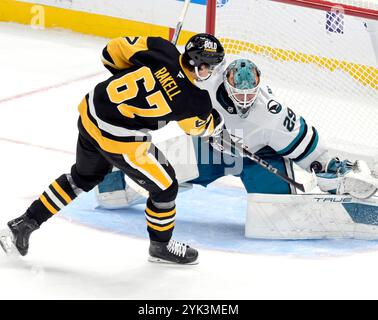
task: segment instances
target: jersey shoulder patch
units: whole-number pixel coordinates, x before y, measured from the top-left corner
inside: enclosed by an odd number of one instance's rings
[[[281,104],[277,101],[273,99],[270,99],[267,104],[267,108],[269,112],[273,114],[277,114],[281,112],[283,108]]]

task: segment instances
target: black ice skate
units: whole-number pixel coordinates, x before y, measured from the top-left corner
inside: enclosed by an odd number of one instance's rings
[[[29,245],[29,238],[32,232],[38,229],[39,227],[38,223],[33,219],[30,218],[25,214],[20,217],[10,221],[7,224],[10,230],[2,230],[0,233],[0,244],[4,251],[9,255],[15,255],[18,253],[24,256],[27,254]]]
[[[171,239],[169,242],[160,242],[152,241],[150,242],[149,253],[150,254],[149,261],[152,262],[166,263],[189,264],[198,264],[198,252],[196,249],[192,248],[185,244],[176,241]]]

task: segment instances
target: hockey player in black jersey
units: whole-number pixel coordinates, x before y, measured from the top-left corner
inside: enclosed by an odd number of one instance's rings
[[[159,37],[124,37],[111,40],[104,49],[102,55],[103,64],[114,75],[105,81],[98,84],[82,101],[79,106],[80,117],[78,121],[79,135],[77,144],[76,163],[72,166],[70,174],[64,174],[51,183],[39,199],[33,202],[24,215],[9,222],[11,241],[0,240],[2,246],[7,252],[16,248],[21,255],[26,255],[28,251],[30,234],[77,197],[80,192],[89,191],[97,185],[114,166],[121,170],[138,184],[149,192],[146,208],[147,229],[150,236],[150,260],[186,264],[197,263],[198,251],[184,244],[171,239],[175,221],[175,201],[178,190],[178,185],[173,168],[163,155],[151,142],[149,131],[158,129],[171,121],[176,121],[187,134],[209,137],[217,126],[215,115],[208,92],[197,87],[194,81],[203,81],[209,77],[216,66],[222,62],[225,50],[216,38],[208,34],[199,34],[192,37],[186,45],[184,54],[180,54],[173,44]]]

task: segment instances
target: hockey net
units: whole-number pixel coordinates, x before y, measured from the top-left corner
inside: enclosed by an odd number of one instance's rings
[[[327,142],[332,152],[340,156],[367,159],[370,163],[378,162],[378,4],[378,0],[363,1],[345,0],[334,3],[317,0],[217,0],[214,14],[209,21],[214,21],[214,25],[208,25],[208,31],[213,31],[223,44],[230,57],[245,57],[251,59],[260,67],[265,81],[272,89],[277,99],[294,109],[316,127]]]

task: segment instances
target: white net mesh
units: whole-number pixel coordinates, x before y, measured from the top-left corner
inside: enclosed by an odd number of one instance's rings
[[[378,10],[378,0],[338,0],[337,3],[344,4],[357,7],[360,8],[364,8],[369,9]]]
[[[215,33],[221,40],[228,54],[234,57],[246,57],[254,61],[261,69],[265,82],[270,85],[278,99],[296,110],[318,129],[321,135],[326,138],[331,148],[357,154],[378,155],[378,85],[377,50],[374,46],[374,33],[378,38],[377,21],[345,15],[337,7],[330,12],[265,0],[218,0]],[[373,8],[378,8],[378,0],[372,1],[342,1],[355,5],[365,4]]]

